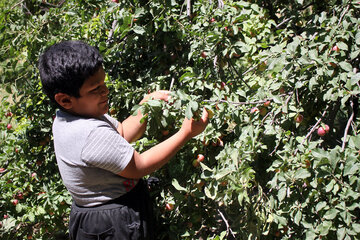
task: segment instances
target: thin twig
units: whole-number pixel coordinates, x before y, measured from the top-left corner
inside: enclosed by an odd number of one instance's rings
[[[282,25],[286,23],[292,19],[293,18],[295,17],[293,16],[284,20],[279,24],[276,26],[277,29]]]
[[[324,111],[321,116],[316,123],[307,134],[301,143],[302,146],[305,142],[307,138],[308,139],[312,134],[315,130],[322,120],[322,118],[326,115],[327,111],[327,110],[329,106],[328,105]],[[298,148],[297,148],[294,153],[293,156],[295,156],[297,154],[298,150]]]
[[[116,27],[118,20],[114,20],[112,24],[112,27],[110,31],[108,36],[107,43],[109,44],[112,39],[114,31]]]
[[[25,2],[23,5],[22,3],[22,7],[26,10],[27,10],[27,13],[31,15],[33,15],[29,9],[27,7]]]
[[[224,4],[223,0],[218,0],[218,8],[222,9],[223,7],[224,9]]]
[[[282,142],[282,137],[280,140],[280,142],[279,140],[277,144],[271,153],[270,152],[269,156],[272,156],[277,150],[280,145],[281,140]]]
[[[249,85],[246,83],[242,77],[243,76],[246,74],[247,73],[245,73],[241,75],[240,75],[233,65],[231,61],[228,61],[228,62],[231,67],[240,78],[241,81],[250,89],[251,89]]]
[[[287,105],[291,98],[293,94],[293,92],[291,92],[287,95],[289,95],[284,104],[285,105]]]
[[[228,233],[230,232],[233,237],[236,238],[231,228],[230,227],[228,222],[221,211],[218,209],[218,212],[223,220],[227,228],[226,233],[227,233],[226,235],[230,234]]]
[[[17,3],[11,7],[11,10],[13,10],[13,8],[17,7],[19,5],[23,4],[24,0],[21,1]]]
[[[350,104],[352,112],[351,116],[350,117],[348,120],[344,133],[343,141],[342,146],[341,152],[342,150],[342,153],[345,149],[345,147],[347,140],[348,131],[350,126],[353,121],[354,115],[353,105],[353,101],[351,100],[350,99]]]
[[[241,105],[253,105],[262,104],[268,101],[273,101],[272,97],[271,98],[265,99],[257,101],[241,102],[236,102],[224,100],[203,100],[203,102],[216,103],[226,103],[238,106]],[[291,92],[287,93],[279,95],[280,96],[286,96],[291,95],[289,96],[290,98],[293,93],[294,92]],[[287,100],[286,100],[287,102],[289,101]]]
[[[318,32],[313,33],[315,34],[310,38],[310,41],[314,40],[315,38],[318,34]]]
[[[350,5],[351,4],[348,4],[346,10],[345,9],[341,16],[339,20],[338,25],[339,26],[344,16],[349,9]]]
[[[41,4],[56,8],[58,8],[62,6],[65,2],[65,0],[62,1],[58,4],[52,4],[47,2],[43,0],[41,3]]]
[[[187,16],[190,17],[191,15],[191,0],[187,0]]]
[[[172,91],[173,85],[175,80],[174,76],[171,81],[169,91]]]
[[[267,58],[257,64],[245,71],[242,75],[246,75],[248,72],[252,71],[257,68],[260,64],[264,63],[271,57],[267,57]]]

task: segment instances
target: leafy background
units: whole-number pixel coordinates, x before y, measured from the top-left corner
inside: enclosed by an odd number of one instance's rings
[[[51,127],[55,109],[41,91],[37,63],[39,55],[49,46],[62,40],[81,39],[99,48],[104,57],[111,100],[110,114],[122,121],[139,107],[137,103],[149,92],[165,88],[173,92],[172,104],[150,101],[140,109],[150,114],[146,135],[133,146],[139,151],[144,151],[177,131],[184,117],[197,117],[203,106],[215,113],[204,133],[190,141],[166,166],[153,174],[161,181],[151,189],[158,224],[157,239],[358,239],[360,235],[359,183],[360,165],[359,158],[360,144],[358,116],[360,33],[359,27],[360,5],[359,1],[308,1],[304,0],[244,1],[194,1],[159,0],[108,1],[88,0],[61,1],[57,0],[41,1],[37,0],[7,1],[1,0],[0,5],[0,75],[2,83],[0,117],[0,189],[1,222],[0,235],[2,239],[66,239],[71,197],[62,184],[57,168],[52,143]],[[329,125],[329,132],[324,136],[318,136],[317,129]],[[205,155],[205,160],[200,163],[196,160],[198,154]]]

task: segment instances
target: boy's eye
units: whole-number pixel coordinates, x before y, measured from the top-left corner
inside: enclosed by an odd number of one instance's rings
[[[95,92],[99,91],[101,87],[99,86],[97,87],[90,92]]]

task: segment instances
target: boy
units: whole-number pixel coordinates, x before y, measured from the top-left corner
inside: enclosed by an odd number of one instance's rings
[[[146,123],[139,123],[142,116],[140,110],[136,116],[131,116],[121,123],[106,114],[109,108],[108,101],[108,95],[109,91],[104,83],[105,73],[102,66],[103,60],[97,49],[79,41],[64,41],[48,48],[41,56],[39,62],[40,76],[44,91],[51,100],[59,107],[53,125],[53,132],[55,153],[60,173],[66,187],[74,200],[71,210],[69,227],[70,239],[154,239],[151,210],[147,188],[142,178],[158,169],[168,162],[186,142],[203,131],[208,123],[208,112],[204,109],[201,120],[184,119],[181,129],[175,134],[166,140],[141,154],[135,151],[129,143],[139,139],[146,129]],[[146,96],[139,104],[146,102],[149,98],[162,100],[166,101],[169,96],[169,91],[157,91]]]

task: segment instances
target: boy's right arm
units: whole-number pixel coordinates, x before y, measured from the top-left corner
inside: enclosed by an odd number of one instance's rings
[[[208,122],[208,113],[204,108],[201,119],[197,121],[190,119],[185,118],[181,128],[178,132],[164,141],[141,154],[135,151],[133,157],[125,169],[118,174],[121,176],[132,179],[138,179],[143,177],[155,171],[160,168],[168,162],[181,148],[189,140],[199,134],[205,129]]]

